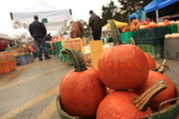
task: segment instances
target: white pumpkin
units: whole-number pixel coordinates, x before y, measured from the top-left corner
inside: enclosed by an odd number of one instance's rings
[[[171,36],[171,38],[179,38],[179,33],[172,33]]]
[[[164,26],[166,25],[162,22],[161,22],[156,25],[160,26]]]
[[[178,20],[174,22],[177,24],[179,24],[179,20]]]
[[[166,34],[164,37],[166,38],[164,39],[170,39],[171,37],[171,35],[170,34]]]
[[[171,25],[176,24],[175,21],[169,21],[169,22]]]
[[[141,25],[140,24],[139,29],[145,29],[146,27],[146,25]]]

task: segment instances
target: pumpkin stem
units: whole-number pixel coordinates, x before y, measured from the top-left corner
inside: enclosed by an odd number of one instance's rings
[[[131,44],[136,45],[135,40],[134,41],[133,37],[129,38],[130,45]]]
[[[61,53],[64,54],[68,55],[72,58],[74,65],[75,70],[73,71],[77,72],[80,72],[86,70],[87,70],[86,65],[79,53],[73,49],[69,48],[66,48],[62,50]]]
[[[167,61],[168,60],[164,59],[161,64],[162,65],[160,65],[155,69],[151,69],[154,71],[158,71],[156,72],[162,73],[167,72],[165,71],[170,70],[169,66],[167,65]]]
[[[165,80],[161,79],[163,80],[158,81],[158,82],[153,84],[153,86],[151,87],[143,93],[133,101],[133,104],[141,111],[145,111],[149,106],[152,100],[158,93],[167,88],[167,86]]]
[[[162,62],[162,63],[159,68],[158,71],[159,73],[163,73],[169,69],[169,66],[167,64],[167,60],[165,58]]]
[[[122,39],[121,41],[120,33],[115,23],[112,19],[106,21],[109,23],[109,24],[111,28],[111,36],[113,40],[114,44],[114,46],[117,45],[122,44]]]

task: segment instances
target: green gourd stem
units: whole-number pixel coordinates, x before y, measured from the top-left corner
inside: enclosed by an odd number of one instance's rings
[[[122,39],[121,41],[120,33],[115,23],[112,19],[106,21],[109,23],[111,30],[111,36],[113,40],[114,44],[114,46],[117,45],[122,44]]]
[[[156,95],[162,91],[167,88],[167,86],[165,80],[161,79],[163,80],[158,81],[157,83],[153,84],[153,86],[151,87],[143,93],[133,101],[133,103],[140,111],[144,111],[147,110],[147,109],[149,106],[152,100]]]
[[[85,63],[78,52],[73,49],[69,48],[66,48],[62,50],[61,53],[64,54],[68,55],[72,58],[74,65],[75,70],[73,71],[77,72],[80,72],[86,70],[87,70]]]

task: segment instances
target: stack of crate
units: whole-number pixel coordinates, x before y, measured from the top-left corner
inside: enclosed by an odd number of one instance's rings
[[[157,28],[144,29],[137,31],[134,32],[134,39],[138,47],[139,47],[144,51],[148,53],[154,58],[162,58],[163,56],[163,46],[164,38],[165,34],[169,33],[169,31],[167,27],[155,27]]]
[[[58,58],[58,59],[62,59],[61,55],[62,45],[62,41],[59,41],[55,43],[55,53]]]
[[[74,64],[73,63],[73,62],[69,55],[63,55],[61,54],[62,46],[62,41],[59,41],[55,43],[55,54],[57,55],[58,59],[62,60],[65,64],[69,66]]]
[[[121,38],[123,43],[124,41],[126,44],[130,44],[129,40],[132,36],[132,39],[134,35],[134,31],[130,31],[132,32],[127,32],[121,33]]]
[[[14,55],[12,51],[8,51],[4,52],[0,52],[0,74],[3,73],[7,73],[16,69],[16,62],[14,58]]]
[[[172,38],[168,39],[165,39],[164,42],[164,58],[168,59],[179,60],[179,47],[178,46],[179,42],[179,38]],[[175,24],[173,25],[168,26],[168,28],[171,34],[172,33],[179,33],[179,26],[178,28],[179,24]]]

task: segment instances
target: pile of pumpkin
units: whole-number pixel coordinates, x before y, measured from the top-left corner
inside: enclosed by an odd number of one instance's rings
[[[67,73],[62,79],[60,86],[59,104],[61,105],[61,111],[68,116],[64,116],[73,119],[81,118],[90,119],[88,118],[95,119],[134,119],[146,117],[153,114],[156,111],[158,111],[160,104],[165,101],[176,97],[175,86],[164,74],[151,70],[156,68],[156,64],[154,60],[150,55],[144,52],[139,48],[135,45],[129,44],[124,44],[120,45],[114,46],[103,51],[99,59],[98,64],[98,68],[97,70],[91,67],[86,67],[85,63],[79,53],[74,50],[70,49],[64,49],[61,51],[63,54],[67,54],[71,56],[74,62],[74,70]],[[166,83],[166,88],[153,97],[153,92],[148,89],[162,78]],[[172,101],[165,104],[161,107],[166,107],[176,102]],[[155,85],[152,89],[156,89]]]
[[[166,34],[165,37],[164,35],[165,39],[178,39],[179,37],[179,33],[174,33],[170,34]]]
[[[132,20],[131,24],[129,26],[125,26],[122,30],[122,32],[126,32],[135,31],[142,29],[145,29],[158,27],[167,26],[175,24],[179,24],[179,20],[177,21],[170,21],[167,19],[163,20],[163,22],[160,22],[158,23],[148,20],[144,22],[141,21],[137,19],[133,19],[135,20]]]

